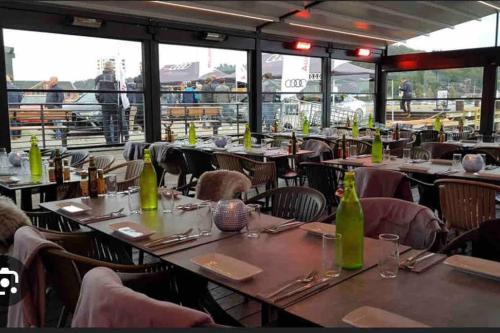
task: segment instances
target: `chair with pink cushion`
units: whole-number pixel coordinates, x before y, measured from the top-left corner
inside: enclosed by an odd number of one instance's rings
[[[169,302],[156,300],[124,286],[119,275],[109,268],[97,267],[86,273],[83,279],[80,294],[72,322],[72,327],[95,327],[118,328],[182,328],[216,326],[211,317],[205,313]]]
[[[359,198],[376,197],[390,197],[397,198],[409,201],[413,201],[410,181],[407,176],[403,173],[395,171],[378,169],[369,167],[362,167],[355,169],[356,188]]]
[[[409,246],[415,249],[436,249],[441,245],[438,242],[446,238],[446,230],[443,224],[429,208],[419,205],[415,203],[393,198],[362,198],[360,200],[364,214],[365,222],[365,237],[378,238],[379,234],[386,233],[398,234],[400,244]]]

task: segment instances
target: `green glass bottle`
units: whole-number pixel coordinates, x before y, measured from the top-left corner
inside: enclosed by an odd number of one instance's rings
[[[375,163],[381,163],[383,158],[383,149],[382,142],[379,129],[376,129],[376,130],[372,146],[372,154],[371,152],[372,158],[372,162]]]
[[[354,172],[350,171],[345,173],[344,182],[344,189],[343,196],[337,209],[336,216],[336,233],[341,234],[342,240],[342,268],[349,270],[353,270],[362,268],[364,255],[364,217],[362,208],[356,193],[355,185]]]
[[[156,173],[151,161],[151,155],[149,149],[144,149],[144,165],[143,170],[140,177],[140,187],[141,209],[144,210],[157,210],[158,201],[157,192],[158,194],[157,185],[157,178]]]
[[[359,134],[358,119],[356,114],[353,119],[352,132],[352,136],[354,139],[358,139],[359,138]]]
[[[368,128],[370,128],[370,129],[374,128],[374,124],[373,115],[371,114],[369,114],[368,123]]]
[[[244,143],[243,141],[244,149],[247,150],[251,150],[252,147],[251,134],[249,126],[249,124],[246,124],[245,128],[244,137]]]
[[[42,167],[42,163],[41,152],[39,148],[37,139],[35,135],[32,135],[31,140],[31,147],[29,151],[29,159],[31,176],[33,181],[37,182],[41,180],[43,170]]]
[[[302,130],[303,136],[305,136],[309,135],[309,122],[307,118],[308,117],[304,117]]]
[[[439,132],[441,128],[441,121],[439,117],[436,117],[434,123],[434,130]]]
[[[196,134],[196,130],[195,127],[194,122],[191,122],[189,126],[188,141],[190,145],[195,145],[197,140]]]

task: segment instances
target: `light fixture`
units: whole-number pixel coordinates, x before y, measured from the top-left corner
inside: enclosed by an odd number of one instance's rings
[[[355,56],[363,57],[367,57],[371,55],[372,53],[373,52],[369,49],[365,48],[356,48],[354,52]]]
[[[294,49],[299,50],[310,50],[312,45],[311,44],[310,42],[300,41],[296,41],[293,45]]]
[[[80,17],[72,17],[71,20],[71,25],[75,26],[91,28],[100,28],[104,22],[100,19],[90,18]]]
[[[296,23],[288,22],[289,25],[300,27],[317,30],[331,32],[335,33],[348,35],[366,38],[385,41],[397,43],[399,41],[390,39],[372,36],[368,35],[349,32],[338,30],[327,28],[321,27],[302,24]]]
[[[477,1],[477,2],[490,7],[496,9],[498,11],[500,11],[500,7],[494,5],[484,1]]]
[[[272,22],[276,21],[276,19],[260,16],[250,15],[227,11],[225,10],[213,9],[185,4],[171,2],[165,1],[149,1],[151,2],[169,6],[177,7],[196,10],[208,12],[218,14],[227,15],[244,18],[264,21],[268,22]]]
[[[226,35],[218,33],[210,32],[202,32],[201,35],[201,39],[209,41],[213,41],[220,42],[224,41],[227,37]]]

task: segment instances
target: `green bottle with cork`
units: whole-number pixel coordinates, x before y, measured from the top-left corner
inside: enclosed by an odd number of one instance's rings
[[[194,122],[191,122],[189,126],[188,139],[188,143],[191,145],[195,145],[197,140],[196,134],[196,130],[195,127]]]
[[[371,152],[372,158],[372,162],[375,163],[381,163],[383,158],[383,149],[381,137],[380,133],[380,129],[376,129],[376,130],[372,146],[372,154]]]
[[[305,136],[309,135],[309,122],[307,118],[307,117],[304,116],[303,124],[302,129],[303,136]]]
[[[373,115],[371,114],[369,114],[368,123],[368,128],[372,129],[374,128],[374,124]]]
[[[435,131],[439,132],[441,128],[441,120],[438,115],[438,117],[436,117],[434,122],[434,126],[433,126]]]
[[[343,195],[336,213],[336,233],[341,234],[342,240],[342,265],[343,269],[352,270],[363,268],[364,250],[364,214],[360,202],[356,193],[355,184],[354,172],[350,171],[345,173],[344,182],[344,188]]]
[[[33,182],[37,182],[41,180],[43,170],[42,167],[42,163],[41,152],[38,145],[38,141],[35,135],[32,135],[31,140],[31,146],[29,152],[29,157],[30,171]]]
[[[352,129],[352,136],[354,139],[358,139],[359,137],[359,132],[358,119],[357,115],[354,115]]]
[[[245,127],[244,138],[243,144],[244,146],[244,150],[251,150],[252,147],[251,134],[248,122]]]
[[[141,210],[156,210],[158,205],[157,188],[157,178],[155,170],[152,164],[151,158],[151,154],[149,149],[144,149],[144,165],[143,170],[140,177],[140,188]]]

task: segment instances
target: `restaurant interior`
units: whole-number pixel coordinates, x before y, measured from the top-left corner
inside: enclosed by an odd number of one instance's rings
[[[0,327],[115,328],[251,328],[288,327],[423,328],[500,327],[500,13],[499,1],[18,1],[0,1],[0,134]]]

